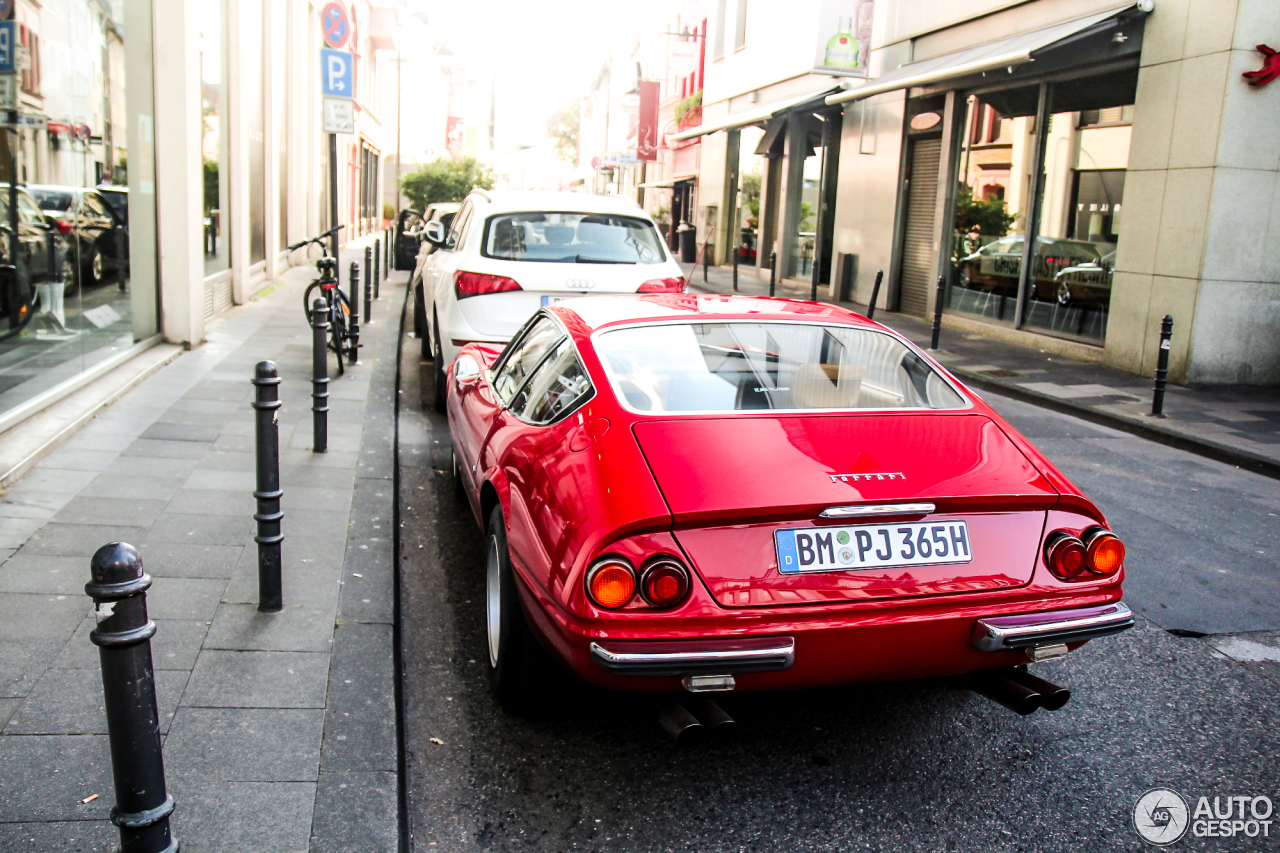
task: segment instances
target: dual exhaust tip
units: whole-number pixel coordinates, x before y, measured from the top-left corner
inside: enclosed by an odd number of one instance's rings
[[[966,687],[998,703],[1020,715],[1027,716],[1040,709],[1055,711],[1065,706],[1072,696],[1070,690],[1033,675],[1023,668],[1013,667],[976,673],[968,677]]]
[[[663,707],[659,714],[659,722],[668,735],[680,746],[691,746],[705,741],[709,737],[722,741],[734,738],[738,732],[738,723],[717,704],[708,698],[693,703],[697,716],[683,702],[672,702]]]

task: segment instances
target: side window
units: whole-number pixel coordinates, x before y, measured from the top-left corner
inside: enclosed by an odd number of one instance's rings
[[[44,218],[42,213],[26,194],[18,193],[19,213],[23,220],[29,224],[44,224]]]
[[[453,250],[462,244],[467,226],[470,220],[473,208],[470,202],[466,202],[460,209],[452,222],[452,226],[446,238],[446,247]]]
[[[543,362],[512,403],[511,410],[533,424],[546,424],[558,420],[568,414],[589,396],[592,386],[571,342],[566,338],[560,342],[553,354]]]
[[[106,210],[99,197],[92,193],[87,193],[84,197],[86,207],[90,213],[97,216],[104,217],[108,215]]]
[[[544,356],[563,336],[556,324],[548,318],[542,317],[520,341],[509,355],[504,356],[504,360],[493,381],[493,387],[498,398],[505,405],[509,404],[516,393]]]

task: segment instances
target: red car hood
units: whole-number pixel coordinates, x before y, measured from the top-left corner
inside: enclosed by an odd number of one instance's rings
[[[750,416],[641,421],[634,432],[672,513],[676,537],[721,604],[740,606],[922,595],[1016,586],[1029,582],[1037,557],[1046,509],[1057,501],[1058,494],[991,419],[980,413],[915,413],[907,414]],[[778,527],[832,526],[817,514],[830,506],[930,501],[938,508],[929,520],[966,519],[973,546],[972,563],[793,575],[779,573],[772,532]],[[875,518],[834,523],[840,525],[876,523]]]

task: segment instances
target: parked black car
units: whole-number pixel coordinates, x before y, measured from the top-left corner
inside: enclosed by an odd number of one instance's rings
[[[113,274],[127,270],[129,251],[127,227],[122,219],[115,213],[113,205],[96,189],[46,185],[28,185],[28,189],[46,215],[53,218],[67,243],[65,251],[64,276],[70,293],[80,284],[99,284],[112,280]]]
[[[118,220],[127,227],[129,222],[128,211],[128,192],[127,187],[117,186],[99,186],[96,190],[110,205]]]
[[[0,327],[2,331],[21,318],[11,316],[24,305],[30,306],[35,285],[44,284],[48,279],[48,238],[50,227],[35,200],[26,190],[20,187],[17,191],[18,206],[19,255],[23,261],[24,276],[13,275],[8,268],[12,261],[11,247],[12,243],[9,219],[9,184],[0,184],[0,315],[6,322]]]
[[[397,218],[394,233],[394,239],[393,270],[413,270],[420,240],[419,233],[424,224],[423,218],[420,212],[412,209],[405,209],[400,212]]]

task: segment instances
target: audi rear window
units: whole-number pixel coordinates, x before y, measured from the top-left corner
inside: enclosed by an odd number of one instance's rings
[[[554,212],[523,212],[493,215],[486,223],[482,252],[485,257],[503,260],[542,262],[617,264],[657,264],[666,260],[656,228],[646,219],[611,214]]]

